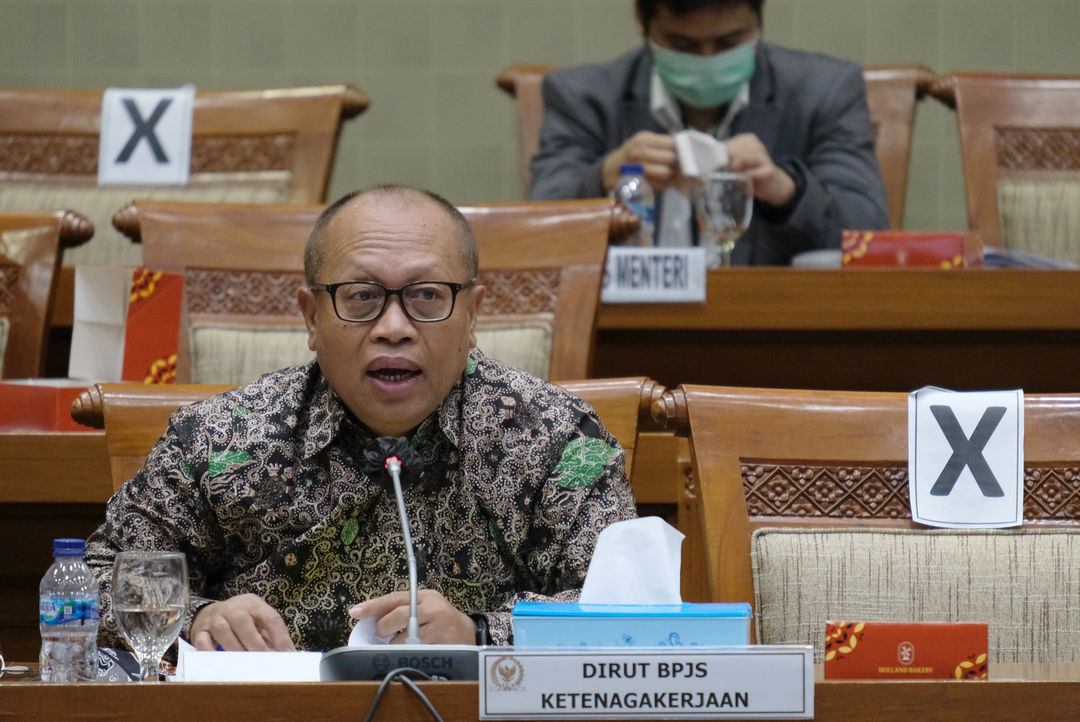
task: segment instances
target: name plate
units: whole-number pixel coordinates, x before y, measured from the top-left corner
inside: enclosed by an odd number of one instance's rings
[[[706,261],[704,248],[616,247],[608,248],[601,300],[606,303],[701,302],[706,300]]]
[[[629,719],[652,718],[685,719],[809,719],[813,717],[813,662],[811,646],[776,646],[756,645],[747,647],[637,648],[632,650],[547,648],[543,649],[485,648],[480,651],[479,713],[480,719]]]

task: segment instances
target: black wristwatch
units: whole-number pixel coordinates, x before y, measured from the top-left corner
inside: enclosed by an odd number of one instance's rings
[[[469,615],[476,625],[476,637],[475,642],[476,646],[487,646],[489,643],[489,625],[486,616],[482,614]]]

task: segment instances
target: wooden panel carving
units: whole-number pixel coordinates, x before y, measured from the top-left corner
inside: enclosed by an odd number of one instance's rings
[[[810,466],[743,461],[742,468],[745,492],[750,516],[783,516],[849,518],[909,518],[907,465]]]
[[[303,273],[204,269],[188,269],[185,274],[185,295],[188,312],[194,314],[252,315],[274,317],[300,318],[300,311],[296,299],[296,291],[304,282]]]
[[[10,307],[14,300],[16,283],[20,272],[20,267],[14,266],[0,266],[0,309],[5,309]]]
[[[485,271],[480,273],[480,281],[487,288],[481,310],[482,315],[550,313],[555,311],[559,292],[560,271],[556,268],[524,271]]]
[[[98,135],[54,134],[18,134],[0,134],[0,171],[16,173],[46,174],[97,175]],[[294,164],[295,145],[295,133],[279,133],[267,135],[248,136],[236,135],[198,136],[193,138],[190,169],[192,173],[216,173],[252,171],[290,170]]]
[[[2,134],[0,138],[0,170],[10,172],[49,174],[97,175],[98,135],[26,134]]]
[[[741,468],[749,516],[758,516],[887,519],[910,518],[907,464],[871,464],[826,466],[816,465],[779,464],[766,461],[743,460]],[[1024,518],[1030,520],[1080,519],[1080,467],[1036,466],[1025,466]]]
[[[1064,171],[1080,171],[1080,128],[1027,128],[997,127],[995,131],[995,148],[1000,170],[1007,171],[1055,170]]]
[[[252,136],[204,136],[193,138],[191,164],[191,173],[216,173],[246,171],[290,170],[293,166],[295,146],[295,135],[290,132],[270,135]]]

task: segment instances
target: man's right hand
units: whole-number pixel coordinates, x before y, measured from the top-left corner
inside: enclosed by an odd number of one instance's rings
[[[615,187],[619,179],[621,165],[628,163],[638,163],[643,166],[646,180],[655,192],[659,193],[671,185],[679,176],[679,169],[674,139],[669,135],[640,131],[605,157],[602,168],[604,191],[610,193]]]
[[[224,601],[212,603],[199,611],[190,629],[190,639],[197,650],[212,651],[219,648],[228,651],[295,651],[295,647],[283,620],[279,613],[259,596],[252,594],[243,594]]]

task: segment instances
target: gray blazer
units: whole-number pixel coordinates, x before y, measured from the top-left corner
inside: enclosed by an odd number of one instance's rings
[[[734,250],[733,261],[743,265],[786,265],[798,252],[822,248],[840,248],[842,229],[886,229],[888,225],[884,187],[876,159],[862,71],[858,65],[830,57],[761,43],[756,56],[756,68],[750,83],[750,102],[733,120],[731,134],[750,132],[757,135],[777,165],[801,179],[802,195],[786,213],[756,202],[752,222]],[[543,82],[544,113],[539,150],[531,162],[530,199],[542,200],[604,196],[601,173],[602,158],[640,130],[664,133],[649,110],[651,62],[644,48],[638,48],[609,63],[568,68],[549,73]]]

